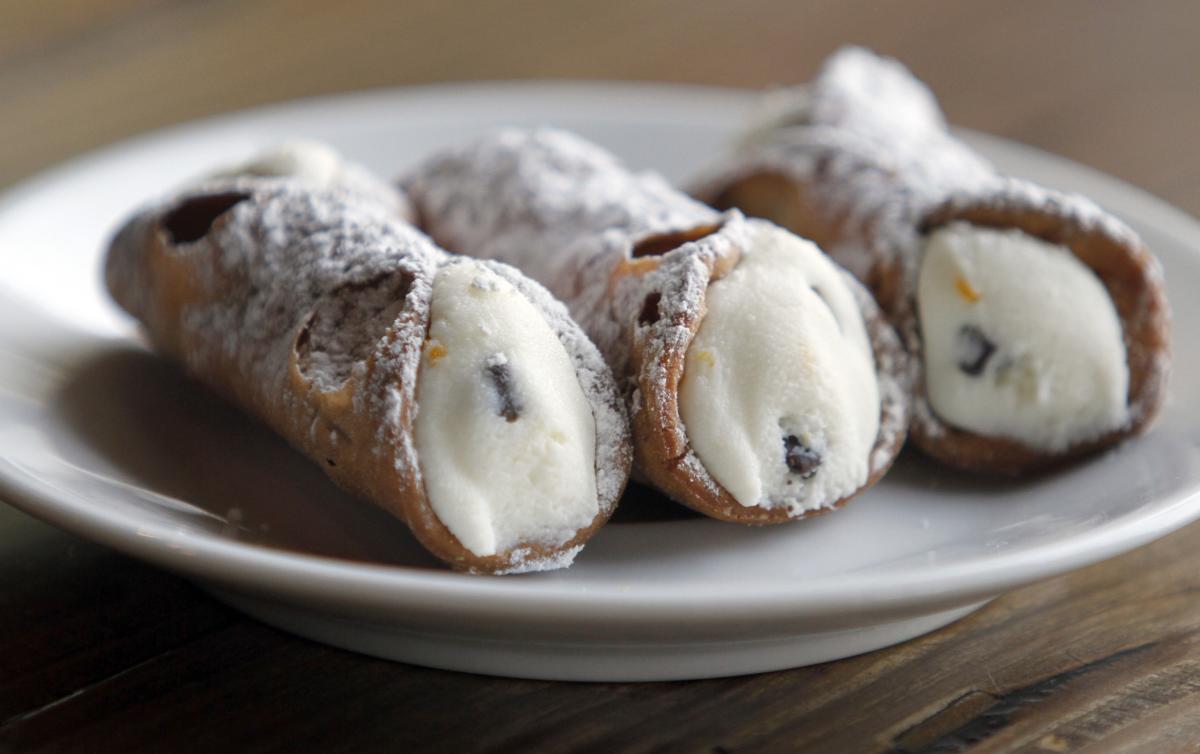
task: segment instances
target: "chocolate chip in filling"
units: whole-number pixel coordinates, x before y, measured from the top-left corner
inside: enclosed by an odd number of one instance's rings
[[[498,414],[511,423],[516,421],[523,409],[522,402],[516,393],[512,369],[503,353],[497,353],[488,359],[486,365],[486,372],[496,393],[498,405]]]
[[[959,329],[956,341],[957,365],[962,372],[972,377],[976,377],[982,374],[989,360],[996,351],[997,345],[987,337],[978,326],[966,324]]]
[[[821,457],[817,452],[806,446],[795,435],[789,435],[784,438],[785,460],[790,471],[799,475],[803,479],[811,478],[817,471],[822,461]]]

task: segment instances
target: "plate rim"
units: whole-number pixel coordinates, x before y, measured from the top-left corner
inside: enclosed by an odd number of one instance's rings
[[[1200,517],[1200,485],[1159,499],[1132,518],[1122,517],[1081,532],[1016,550],[932,568],[901,569],[887,575],[829,574],[816,581],[768,586],[750,584],[722,592],[718,601],[704,584],[677,586],[667,593],[589,584],[585,590],[553,581],[467,577],[452,572],[370,564],[295,552],[197,534],[173,532],[169,527],[107,511],[74,494],[58,497],[19,475],[7,461],[0,463],[0,499],[65,530],[177,572],[241,589],[350,606],[423,610],[430,614],[513,616],[535,609],[538,620],[614,621],[613,608],[620,607],[619,622],[676,622],[685,608],[688,620],[717,624],[744,620],[748,613],[760,618],[786,619],[917,609],[987,596],[1119,555],[1167,534]],[[461,101],[507,93],[550,100],[607,97],[648,102],[667,109],[675,105],[712,107],[721,102],[747,106],[759,90],[690,84],[583,80],[465,82],[371,89],[285,101],[219,114],[154,130],[89,151],[22,180],[0,193],[0,225],[24,202],[95,167],[137,151],[250,120],[285,116],[291,113],[377,107],[398,100]],[[1046,151],[997,136],[956,129],[969,138],[998,150],[1018,150],[1085,178],[1139,218],[1151,218],[1157,230],[1194,249],[1200,246],[1200,222],[1166,201],[1110,175]],[[133,534],[134,523],[161,535],[153,538]],[[37,317],[55,317],[34,307]]]

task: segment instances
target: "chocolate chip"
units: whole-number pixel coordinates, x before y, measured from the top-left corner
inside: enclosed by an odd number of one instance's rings
[[[657,292],[653,292],[645,297],[642,309],[638,318],[638,322],[643,325],[651,325],[658,321],[660,317],[659,305],[661,298],[661,293]]]
[[[516,395],[511,366],[507,361],[492,361],[486,366],[486,371],[495,388],[498,399],[498,414],[503,417],[509,422],[516,422],[524,406]]]
[[[249,198],[249,194],[237,192],[226,192],[215,194],[198,196],[190,198],[169,212],[163,220],[163,227],[171,237],[172,242],[176,244],[190,243],[201,239],[208,233],[216,219],[237,204]]]
[[[815,451],[807,447],[795,435],[790,435],[784,438],[785,459],[790,471],[799,475],[804,479],[811,478],[817,471],[821,463],[821,456]]]
[[[984,370],[989,360],[995,352],[998,346],[986,336],[979,327],[971,324],[965,324],[959,329],[956,344],[956,348],[958,355],[957,365],[962,372],[970,376],[979,376]]]

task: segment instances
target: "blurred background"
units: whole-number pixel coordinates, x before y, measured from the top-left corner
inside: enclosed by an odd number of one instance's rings
[[[469,3],[422,0],[2,0],[0,9],[0,188],[73,155],[153,128],[254,105],[347,90],[462,80],[565,78],[660,80],[753,88],[810,78],[821,59],[842,43],[855,42],[898,57],[934,87],[952,121],[1042,147],[1115,174],[1200,215],[1200,179],[1194,143],[1200,111],[1200,2],[1170,2],[959,2],[928,0],[891,3],[850,0],[716,2],[712,0],[521,0]]]

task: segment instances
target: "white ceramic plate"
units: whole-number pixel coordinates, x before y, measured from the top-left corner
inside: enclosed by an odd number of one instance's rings
[[[106,298],[99,283],[100,249],[113,225],[137,204],[218,163],[291,135],[325,139],[389,176],[432,149],[498,124],[555,124],[579,131],[637,164],[683,180],[725,149],[754,101],[748,93],[696,88],[572,83],[442,87],[361,94],[268,108],[171,129],[97,152],[30,181],[0,199],[0,497],[46,521],[193,578],[220,598],[269,623],[332,644],[418,664],[500,675],[587,680],[683,679],[749,673],[829,660],[893,644],[948,623],[1003,591],[1129,550],[1200,517],[1200,348],[1194,335],[1200,319],[1200,225],[1136,189],[1071,163],[999,139],[967,136],[1007,171],[1091,195],[1130,221],[1161,256],[1168,274],[1178,350],[1170,407],[1154,434],[1062,473],[1033,480],[996,484],[953,475],[910,456],[878,487],[836,514],[793,525],[752,529],[686,516],[648,494],[626,500],[620,519],[601,531],[567,572],[485,579],[449,573],[423,554],[399,522],[336,491],[316,467],[136,345],[133,327]]]

